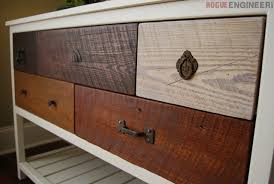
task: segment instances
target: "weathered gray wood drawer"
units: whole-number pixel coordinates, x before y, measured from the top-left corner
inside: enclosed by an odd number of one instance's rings
[[[151,23],[141,23],[139,27],[137,65],[137,83],[136,92],[137,96],[148,98],[189,107],[210,112],[246,119],[252,119],[256,105],[257,91],[257,87],[259,79],[265,22],[265,17],[255,17],[228,18],[157,22]],[[196,73],[190,71],[197,67],[195,62],[187,61],[186,57],[180,58],[186,50],[190,51],[193,57],[196,59],[198,67]],[[187,75],[192,74],[187,79],[183,79],[178,72],[183,72]],[[180,65],[177,71],[176,64],[179,58],[184,65]]]

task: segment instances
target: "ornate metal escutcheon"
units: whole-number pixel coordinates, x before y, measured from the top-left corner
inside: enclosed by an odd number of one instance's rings
[[[197,70],[198,68],[198,64],[197,60],[193,57],[190,51],[186,50],[178,61],[177,60],[176,66],[177,70],[182,78],[186,80],[187,80],[191,79]]]

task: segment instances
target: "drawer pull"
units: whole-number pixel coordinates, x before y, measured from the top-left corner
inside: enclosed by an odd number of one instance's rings
[[[27,96],[27,90],[23,89],[20,91],[21,96],[22,95],[23,96]]]
[[[19,64],[24,64],[25,62],[26,57],[25,52],[25,50],[24,49],[20,49],[17,51],[16,58],[16,63]]]
[[[57,105],[56,101],[52,100],[48,101],[48,106],[51,107],[57,107]]]
[[[132,130],[128,129],[128,127],[126,125],[126,121],[124,120],[119,120],[118,123],[117,128],[120,133],[127,134],[134,137],[144,137],[146,142],[150,144],[154,144],[155,132],[155,130],[151,128],[146,128],[145,127],[144,132],[139,132]]]
[[[190,51],[186,50],[178,61],[177,60],[176,66],[177,70],[182,78],[186,80],[187,80],[191,79],[197,70],[198,68],[198,64],[197,60],[193,57]]]
[[[78,49],[77,49],[73,51],[74,53],[73,58],[73,62],[78,63],[82,62],[82,58],[80,53]]]

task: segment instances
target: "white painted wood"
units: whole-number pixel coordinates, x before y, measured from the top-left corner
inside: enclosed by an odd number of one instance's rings
[[[78,156],[84,153],[83,151],[76,148],[68,150],[65,152],[58,152],[55,154],[51,154],[51,156],[50,157],[46,156],[44,158],[40,158],[33,161],[29,161],[31,166],[36,169],[41,167],[45,165],[47,165],[58,162],[59,161],[68,159],[73,157]]]
[[[103,160],[109,163],[130,174],[148,183],[155,184],[155,183],[160,184],[171,184],[172,182],[145,169],[135,165],[109,152],[95,145],[90,143],[74,134],[71,133],[45,120],[21,108],[16,106],[15,111],[18,115],[22,116],[38,125],[39,126],[49,131],[67,141],[86,151]]]
[[[193,1],[180,1],[165,3],[160,3],[144,6],[139,6],[120,9],[114,9],[106,11],[89,13],[85,14],[80,14],[76,16],[62,17],[51,19],[47,19],[26,23],[14,25],[10,27],[13,32],[23,32],[36,30],[59,29],[57,28],[74,27],[94,25],[111,24],[117,23],[140,22],[166,20],[184,19],[195,18],[218,17],[238,16],[255,15],[265,15],[266,11],[267,10],[261,9],[210,9],[205,7],[205,1],[201,0]]]
[[[121,171],[115,174],[105,178],[101,180],[94,183],[95,184],[119,184],[128,182],[134,179],[134,177],[133,176]]]
[[[81,155],[72,157],[49,164],[54,156],[59,155],[65,155],[72,150],[82,150],[73,146],[67,146],[69,147],[62,148],[52,151],[44,153],[28,158],[28,160],[34,160],[20,163],[20,167],[34,182],[39,183],[49,183],[56,184],[63,183],[84,184],[88,183],[107,184],[123,184],[134,181],[139,184],[145,184],[145,183],[135,178],[131,175],[122,171],[106,162],[89,154],[90,153],[85,152]],[[40,169],[35,169],[32,163],[41,160],[42,164]],[[89,157],[89,161],[84,161],[84,159]],[[49,172],[51,173],[45,173],[45,171]]]
[[[74,167],[69,168],[65,169],[64,170],[48,176],[46,178],[53,183],[60,183],[76,177],[88,172],[92,171],[100,167],[107,165],[108,164],[100,159],[96,158],[96,159],[91,160],[81,164]]]
[[[25,147],[26,149],[35,147],[41,145],[50,143],[55,142],[60,140],[60,138],[43,129],[39,127],[34,124],[28,122],[26,123],[25,121],[24,126],[24,131]],[[8,154],[11,153],[15,152],[15,148],[14,135],[15,137],[14,130],[14,126],[7,126],[9,127],[0,128],[0,155]]]
[[[83,154],[68,158],[51,164],[43,166],[42,167],[37,169],[38,172],[43,176],[48,176],[54,173],[56,173],[65,169],[69,167],[72,167],[86,162],[91,160],[95,158],[94,156],[88,153],[83,153]]]
[[[23,117],[18,115],[14,113],[15,114],[14,121],[15,139],[16,154],[17,162],[17,170],[18,178],[20,179],[24,179],[25,177],[24,172],[23,174],[18,166],[19,163],[24,162],[25,162],[26,157],[25,155],[25,151],[24,134],[24,121]]]
[[[273,114],[274,106],[274,100],[273,96],[274,92],[274,82],[273,84],[274,74],[273,70],[274,68],[274,54],[273,50],[274,46],[274,9],[268,12],[267,19],[266,32],[264,49],[262,70],[259,95],[257,115],[255,130],[254,139],[252,150],[251,160],[248,180],[248,184],[265,184],[269,183],[270,176],[271,172],[271,167],[274,169],[274,166],[271,166],[272,162],[274,151],[274,112]]]
[[[59,149],[55,149],[48,152],[43,153],[36,155],[34,155],[29,157],[28,156],[26,160],[28,161],[26,162],[31,162],[42,158],[52,154],[57,154],[58,152],[65,151],[73,149],[76,149],[77,147],[73,145],[69,146],[67,146]]]
[[[125,184],[144,184],[144,182],[138,179],[135,179],[131,181]]]
[[[87,173],[81,175],[77,177],[76,177],[64,182],[59,183],[62,184],[73,184],[80,183],[78,184],[85,183],[93,183],[97,181],[99,181],[103,178],[114,174],[121,171],[119,169],[115,167],[110,165],[106,165],[106,166],[101,167],[95,170],[93,170]]]
[[[53,184],[51,183],[38,172],[27,162],[22,162],[18,164],[20,169],[35,183],[38,184]]]
[[[15,147],[16,151],[17,167],[17,174],[19,179],[24,179],[25,177],[24,173],[22,172],[21,171],[19,165],[20,162],[24,162],[26,158],[25,156],[25,152],[24,133],[24,120],[22,116],[17,115],[17,114],[15,111],[15,92],[14,75],[13,58],[13,35],[10,29],[10,61],[11,71],[12,93],[13,109],[14,127]]]
[[[180,1],[165,3],[160,3],[143,6],[126,6],[123,8],[114,9],[118,7],[105,11],[95,11],[89,13],[85,12],[78,14],[77,13],[82,7],[72,10],[75,16],[69,16],[71,12],[67,10],[65,15],[60,15],[58,18],[51,15],[48,17],[43,15],[36,20],[31,19],[15,22],[10,22],[9,24],[15,24],[10,27],[10,50],[11,68],[12,90],[13,96],[14,118],[16,118],[17,114],[25,118],[30,119],[43,128],[59,136],[85,150],[124,170],[150,183],[169,184],[170,182],[146,170],[136,166],[110,153],[105,151],[98,147],[89,143],[70,133],[61,129],[38,117],[15,106],[14,101],[14,84],[13,55],[12,34],[16,32],[21,32],[35,30],[41,30],[57,28],[72,27],[92,25],[113,24],[117,23],[155,21],[162,20],[188,19],[193,18],[227,17],[234,16],[261,15],[267,15],[267,21],[265,45],[263,57],[263,62],[258,110],[258,114],[256,122],[254,141],[248,182],[250,184],[264,184],[268,183],[273,154],[274,144],[274,129],[273,125],[274,119],[273,114],[274,104],[273,100],[274,89],[273,84],[274,74],[273,70],[274,66],[273,38],[274,26],[273,9],[236,9],[214,9],[206,8],[204,0]],[[43,177],[39,179],[40,175],[30,167],[26,167],[27,163],[22,161],[19,165],[22,170],[37,183],[42,183]],[[16,137],[18,157],[24,159],[23,151],[24,143],[17,138],[23,135],[21,129],[16,126],[17,131],[15,137]],[[91,7],[85,7],[88,9]]]
[[[79,7],[76,7],[68,9],[56,11],[28,17],[24,18],[22,18],[6,22],[6,26],[10,26],[14,25],[21,24],[48,19],[52,19],[60,17],[73,16],[81,14],[91,13],[95,12],[104,11],[115,9],[119,9],[132,7],[141,6],[152,4],[161,3],[172,1],[176,1],[174,0],[132,0],[128,1],[122,0],[110,0],[112,1],[107,1],[94,4],[87,5]]]
[[[170,21],[143,23],[139,24],[138,37],[137,67],[136,88],[136,95],[142,97],[201,110],[229,116],[251,120],[254,118],[254,110],[256,105],[258,81],[261,63],[261,56],[264,37],[265,17],[261,16],[257,17],[226,18],[222,19],[208,19],[190,20]],[[198,63],[198,69],[192,78],[188,80],[182,79],[177,71],[176,64],[178,60],[186,50],[189,50]]]

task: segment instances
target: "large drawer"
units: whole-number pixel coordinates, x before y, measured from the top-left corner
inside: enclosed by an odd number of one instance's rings
[[[135,164],[153,172],[178,184],[186,183],[199,184],[242,184],[246,182],[246,176],[248,169],[253,130],[253,123],[250,121],[238,119],[191,109],[138,98],[124,95],[75,85],[75,129],[77,135]],[[134,137],[127,134],[122,134],[117,130],[119,120],[124,120],[128,129],[135,131],[142,132],[146,128],[152,128],[155,132],[154,144],[147,143],[143,137]],[[134,131],[129,134],[134,135]]]
[[[14,34],[14,55],[15,69],[52,78],[58,79],[93,87],[131,95],[135,95],[136,60],[137,38],[137,24],[119,24],[117,25],[110,25],[52,30],[40,31],[28,33],[20,33]],[[18,60],[22,56],[22,61]]]
[[[254,118],[256,107],[257,92],[260,73],[261,59],[263,44],[265,21],[265,17],[245,17],[241,18],[225,18],[175,21],[171,21],[148,23],[141,23],[139,26],[137,68],[137,83],[136,92],[137,96],[153,99],[170,103],[194,108],[206,111],[250,120]]]
[[[66,82],[59,81],[21,72],[15,70],[15,93],[16,105],[30,112],[67,130],[74,133],[74,85],[70,83]]]

